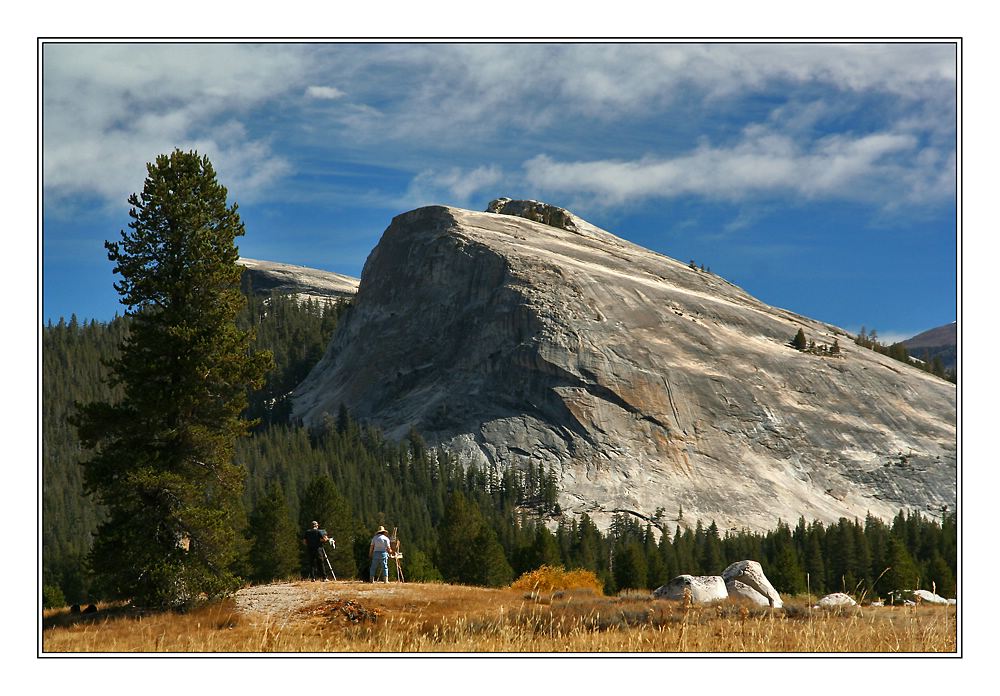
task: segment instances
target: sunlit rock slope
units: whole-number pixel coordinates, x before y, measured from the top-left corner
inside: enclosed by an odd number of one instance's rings
[[[311,424],[345,404],[358,419],[380,425],[390,437],[404,437],[411,426],[468,462],[499,468],[540,462],[560,477],[560,505],[566,512],[587,513],[603,526],[617,510],[652,519],[659,508],[667,525],[715,520],[720,528],[772,528],[777,520],[863,518],[867,512],[887,518],[905,507],[933,513],[956,502],[956,391],[952,384],[855,345],[844,330],[763,303],[723,279],[620,239],[561,209],[539,203],[499,199],[485,213],[434,205],[396,216],[367,260],[354,304],[324,357],[294,395],[296,416]],[[815,353],[798,351],[789,344],[799,327],[818,346]],[[838,343],[839,356],[821,352]]]

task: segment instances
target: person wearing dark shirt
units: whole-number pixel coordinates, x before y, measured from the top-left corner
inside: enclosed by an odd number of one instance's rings
[[[316,579],[316,570],[323,581],[327,581],[327,571],[333,576],[332,570],[323,545],[329,540],[324,530],[319,529],[318,521],[313,521],[310,528],[305,531],[301,541],[306,545],[310,563],[310,579]]]

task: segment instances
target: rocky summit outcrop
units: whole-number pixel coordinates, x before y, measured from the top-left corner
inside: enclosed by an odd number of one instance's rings
[[[237,262],[244,267],[243,282],[259,295],[268,295],[273,292],[283,295],[291,295],[303,300],[310,299],[321,302],[351,298],[357,293],[359,283],[358,279],[332,272],[288,264],[244,258],[239,258]]]
[[[558,207],[500,199],[486,213],[434,205],[396,216],[366,261],[357,296],[325,355],[294,393],[295,415],[311,425],[344,405],[359,419],[379,426],[391,437],[404,437],[411,427],[467,462],[494,469],[543,465],[559,477],[559,504],[566,513],[587,513],[603,527],[617,510],[660,521],[665,528],[714,519],[720,528],[772,529],[777,520],[863,518],[868,512],[887,519],[903,508],[933,513],[956,502],[956,392],[953,384],[856,345],[842,329],[767,305],[722,278],[625,241]],[[789,343],[800,327],[817,349],[798,350]]]

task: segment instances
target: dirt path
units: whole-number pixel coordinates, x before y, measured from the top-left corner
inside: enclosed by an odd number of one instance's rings
[[[326,582],[297,581],[248,587],[237,591],[235,598],[237,610],[241,613],[268,616],[279,616],[291,618],[298,614],[306,613],[317,605],[338,600],[363,600],[366,604],[372,602],[383,602],[401,593],[402,589],[398,583],[366,583],[346,581]]]
[[[364,583],[356,580],[323,582],[295,581],[248,587],[238,591],[235,596],[236,610],[251,622],[285,626],[294,623],[312,623],[354,625],[391,616],[393,620],[423,625],[437,624],[462,618],[487,616],[494,619],[505,611],[515,610],[525,603],[525,592],[508,588],[498,589],[436,583]]]

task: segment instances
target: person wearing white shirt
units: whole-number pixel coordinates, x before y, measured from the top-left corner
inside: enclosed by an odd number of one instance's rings
[[[371,560],[370,571],[370,581],[375,582],[380,576],[384,576],[384,582],[388,583],[388,561],[391,543],[387,533],[384,527],[380,526],[370,543],[369,556]]]

